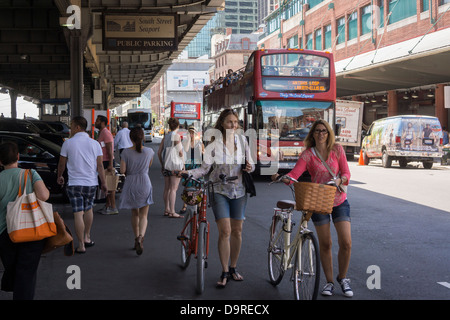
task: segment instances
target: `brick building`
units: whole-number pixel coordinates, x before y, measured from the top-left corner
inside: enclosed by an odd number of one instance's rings
[[[443,125],[448,127],[449,114],[445,104],[444,92],[450,89],[450,4],[450,0],[287,0],[281,2],[279,8],[265,18],[266,28],[258,43],[258,47],[273,48],[300,48],[330,51],[334,53],[337,79],[337,97],[365,101],[364,124],[370,124],[374,119],[400,114],[421,114],[437,116]]]

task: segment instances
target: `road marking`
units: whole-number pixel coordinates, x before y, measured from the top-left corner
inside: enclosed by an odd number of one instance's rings
[[[446,282],[436,282],[439,284],[450,289],[450,283]]]

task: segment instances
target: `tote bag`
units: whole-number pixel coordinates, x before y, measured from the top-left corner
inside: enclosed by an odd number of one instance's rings
[[[179,157],[179,152],[175,146],[171,147],[168,147],[166,152],[165,154],[164,169],[172,171],[181,170],[184,168],[184,160],[183,156]]]
[[[8,203],[6,216],[7,228],[11,241],[17,243],[22,242],[37,241],[56,235],[57,231],[54,219],[52,205],[36,198],[36,196],[34,192],[27,194],[26,189],[28,175],[31,174],[30,170],[22,170],[19,176],[19,188],[18,195],[15,201]],[[23,193],[22,190],[22,178],[24,172],[24,180]]]

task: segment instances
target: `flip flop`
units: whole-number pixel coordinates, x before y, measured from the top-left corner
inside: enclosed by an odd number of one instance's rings
[[[90,242],[85,242],[85,246],[86,248],[91,247],[95,245],[94,241],[91,240]]]

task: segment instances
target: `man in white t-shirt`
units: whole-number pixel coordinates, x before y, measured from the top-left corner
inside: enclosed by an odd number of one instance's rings
[[[58,175],[57,182],[61,185],[65,184],[63,175],[67,164],[68,176],[68,181],[66,189],[74,214],[75,230],[79,243],[79,245],[75,252],[80,253],[85,253],[86,248],[95,245],[90,236],[93,219],[93,206],[98,183],[97,172],[100,179],[102,192],[107,193],[107,189],[103,164],[103,155],[102,150],[98,142],[90,138],[86,132],[87,122],[85,117],[77,116],[72,119],[71,126],[71,138],[65,141],[62,146],[58,166]]]
[[[118,131],[114,139],[114,148],[115,150],[119,150],[119,156],[123,150],[124,149],[132,147],[133,145],[130,138],[130,131],[128,128],[128,122],[124,121],[121,126],[122,126],[122,129]]]

